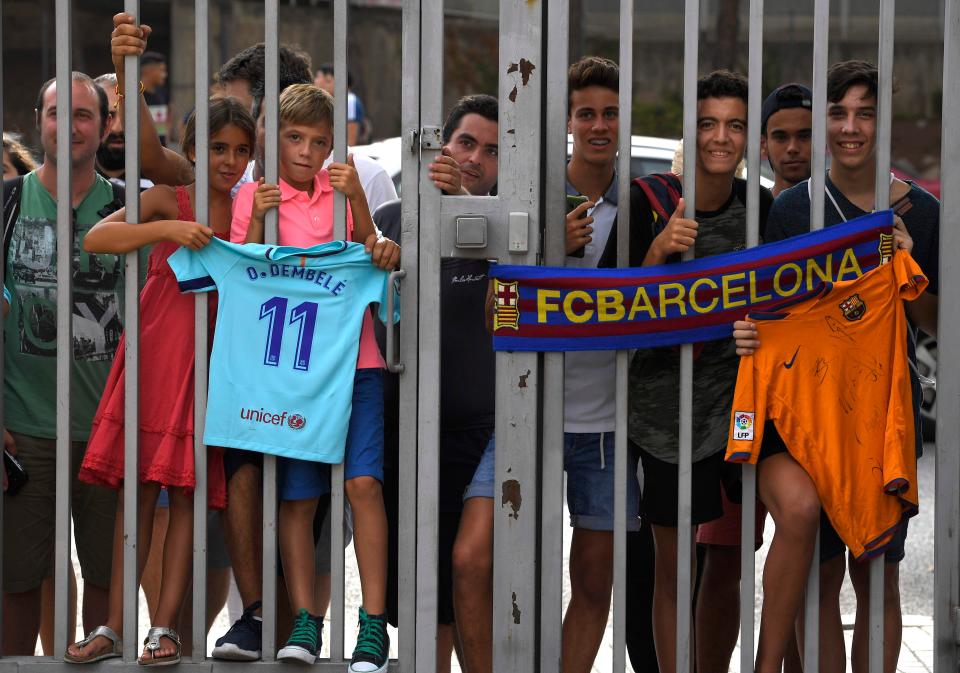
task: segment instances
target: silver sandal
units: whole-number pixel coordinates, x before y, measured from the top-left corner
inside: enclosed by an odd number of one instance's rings
[[[148,631],[147,637],[144,640],[145,649],[149,652],[149,655],[142,655],[138,660],[138,664],[142,666],[162,666],[178,664],[181,660],[181,644],[179,634],[171,628],[167,627],[151,627]],[[160,637],[165,637],[174,642],[176,646],[176,652],[172,655],[164,657],[157,657],[156,652],[161,648],[160,641]]]
[[[115,631],[108,627],[103,625],[97,627],[93,630],[82,640],[74,644],[78,648],[83,648],[90,644],[96,637],[103,636],[112,642],[112,648],[108,650],[102,650],[85,657],[80,657],[72,655],[67,651],[64,656],[65,661],[76,664],[85,664],[99,661],[110,658],[120,657],[122,654],[122,641]]]

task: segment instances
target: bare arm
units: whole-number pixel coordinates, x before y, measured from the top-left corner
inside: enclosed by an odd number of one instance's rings
[[[137,26],[132,16],[126,13],[118,13],[113,18],[115,28],[111,37],[111,53],[117,77],[119,91],[127,95],[138,95],[139,101],[141,171],[144,176],[158,184],[177,185],[189,184],[194,181],[194,174],[192,165],[186,158],[161,144],[148,108],[142,95],[137,94],[139,83],[130,89],[126,86],[124,70],[124,56],[129,55],[141,55],[145,51],[151,28],[144,24]],[[123,115],[123,104],[116,113]]]
[[[381,235],[373,223],[365,196],[354,163],[353,154],[347,156],[347,164],[332,162],[328,168],[331,186],[345,195],[350,203],[353,220],[353,240],[364,244],[367,252],[371,254],[371,263],[382,269],[395,269],[400,262],[400,246],[393,241]]]
[[[83,238],[84,251],[97,253],[124,254],[163,240],[168,240],[197,250],[208,243],[213,234],[211,229],[198,223],[177,220],[176,198],[171,187],[158,186],[144,192],[141,199],[143,223],[129,223],[125,221],[125,208],[116,211],[99,222]]]
[[[937,296],[929,293],[925,292],[912,301],[905,303],[905,308],[907,315],[911,322],[932,337],[936,338],[938,327],[938,303]]]

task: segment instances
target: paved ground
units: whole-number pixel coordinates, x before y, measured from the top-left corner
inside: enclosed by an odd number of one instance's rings
[[[932,444],[919,463],[921,513],[911,521],[907,557],[901,565],[902,602],[904,615],[903,645],[898,670],[902,673],[932,673],[933,623],[933,522],[934,458]],[[350,652],[356,637],[356,613],[360,600],[359,582],[352,544],[347,550],[345,583],[346,587],[345,652]],[[228,604],[218,617],[212,629],[208,643],[208,652],[216,638],[224,632],[241,611],[237,594],[233,589]],[[841,610],[844,615],[845,631],[848,653],[850,648],[855,600],[852,589],[846,581],[841,597]],[[610,673],[612,666],[612,624],[608,624],[608,628],[593,670],[599,673]],[[759,578],[768,545],[772,537],[772,526],[768,520],[764,546],[757,555],[756,573]],[[149,624],[146,605],[141,595],[141,640]],[[739,673],[739,649],[734,655],[730,671]],[[392,655],[396,656],[396,631],[391,627]],[[569,581],[564,576],[564,601],[569,600]],[[569,549],[571,529],[565,528],[565,549]],[[758,607],[763,593],[758,585],[757,602]],[[329,643],[325,642],[322,654],[328,655]],[[459,672],[460,668],[454,657],[453,670]],[[324,632],[329,640],[329,622]],[[627,670],[633,672],[628,661]]]

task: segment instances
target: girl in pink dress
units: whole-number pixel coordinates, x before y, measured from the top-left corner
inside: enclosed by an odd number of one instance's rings
[[[192,556],[194,468],[194,295],[182,295],[166,259],[181,246],[199,250],[214,237],[228,238],[231,220],[231,190],[242,176],[251,157],[255,139],[255,121],[235,99],[223,98],[210,101],[209,190],[209,227],[194,221],[195,183],[184,187],[155,186],[141,194],[141,223],[126,223],[124,208],[101,221],[84,237],[84,249],[90,252],[124,254],[152,244],[146,283],[140,295],[140,364],[138,582],[149,552],[156,504],[161,487],[169,491],[169,515],[159,600],[141,659],[143,665],[177,663],[181,655],[176,621],[190,581]],[[124,475],[124,343],[122,338],[95,418],[79,477],[82,481],[120,489]],[[108,622],[68,649],[65,659],[75,663],[87,663],[121,654],[119,634],[122,628],[123,522],[121,497],[116,519]],[[211,507],[221,509],[227,505],[222,450],[208,446],[208,500]],[[182,144],[188,159],[195,160],[195,120],[190,116]],[[210,305],[210,326],[214,323],[216,299]]]

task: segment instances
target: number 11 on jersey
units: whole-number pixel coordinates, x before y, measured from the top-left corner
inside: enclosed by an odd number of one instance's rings
[[[268,319],[268,330],[263,363],[267,366],[279,366],[283,335],[287,323],[286,318],[288,301],[286,297],[275,296],[261,304],[259,320]],[[294,369],[304,371],[309,370],[309,365],[318,307],[317,303],[306,301],[294,307],[290,314],[289,324],[299,323],[294,363]]]

